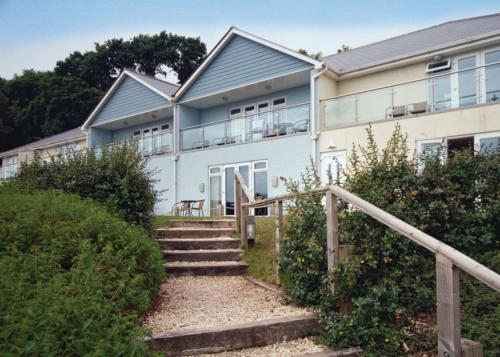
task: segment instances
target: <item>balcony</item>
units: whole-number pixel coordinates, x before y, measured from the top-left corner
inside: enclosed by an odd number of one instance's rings
[[[378,121],[389,120],[410,117],[418,115],[434,113],[457,108],[463,108],[486,103],[500,102],[500,61],[483,66],[471,67],[453,72],[449,71],[427,77],[422,79],[331,98],[322,101],[322,128],[327,129],[343,127]]]
[[[295,134],[308,132],[309,128],[310,114],[310,108],[309,103],[302,104],[279,108],[239,117],[232,118],[182,129],[180,131],[180,143],[182,151],[220,147],[226,145],[240,143],[249,142]]]
[[[98,155],[105,148],[113,148],[111,147],[127,144],[133,144],[137,145],[139,151],[146,157],[162,155],[172,154],[173,150],[173,135],[172,131],[165,131],[158,134],[133,138],[126,140],[117,141],[102,145],[94,146],[94,150]]]

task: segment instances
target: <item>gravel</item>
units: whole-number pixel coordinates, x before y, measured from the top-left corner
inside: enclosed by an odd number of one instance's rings
[[[307,353],[323,352],[327,350],[327,348],[321,345],[316,344],[311,338],[304,338],[291,341],[265,346],[240,350],[238,351],[227,351],[222,353],[198,355],[196,356],[203,357],[240,357],[255,356],[278,357],[300,356]]]
[[[309,312],[308,310],[288,305],[280,295],[258,286],[239,276],[183,276],[167,278],[162,286],[159,297],[155,303],[155,308],[143,317],[143,325],[154,333],[168,332],[183,329],[203,328],[236,324],[263,319],[303,314]]]

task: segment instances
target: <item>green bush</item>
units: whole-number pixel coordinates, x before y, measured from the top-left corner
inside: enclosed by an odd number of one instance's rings
[[[340,243],[354,245],[354,256],[348,261],[342,260],[332,276],[328,276],[325,269],[316,271],[327,264],[324,249],[325,214],[320,206],[321,196],[306,198],[295,198],[289,209],[289,214],[293,215],[284,246],[282,273],[286,289],[298,303],[315,305],[321,307],[321,319],[326,327],[324,340],[335,347],[362,346],[368,355],[402,355],[408,346],[411,352],[433,349],[437,340],[432,327],[435,310],[435,259],[433,254],[341,201],[339,208]],[[406,137],[397,126],[386,148],[380,149],[376,144],[370,127],[366,147],[354,148],[343,187],[364,199],[470,256],[483,262],[492,269],[499,268],[484,256],[499,254],[500,202],[500,154],[489,155],[457,153],[443,164],[438,157],[417,158],[409,151]],[[498,308],[498,294],[464,274],[463,295],[463,336],[483,343],[490,356],[497,352],[500,341],[497,328],[500,315]],[[306,190],[320,184],[312,170],[301,181]],[[349,300],[355,309],[347,316],[339,312],[340,304]],[[414,321],[429,320],[431,327],[423,331],[416,328]],[[327,288],[332,278],[337,288],[333,297]],[[290,187],[290,192],[296,192],[298,185]],[[481,322],[483,316],[488,323]],[[479,298],[478,291],[484,292]]]
[[[158,195],[153,186],[152,173],[146,169],[146,160],[133,144],[121,144],[103,148],[99,153],[92,150],[77,151],[65,156],[55,156],[45,161],[38,157],[28,165],[22,165],[16,180],[21,182],[31,189],[41,189],[50,188],[76,194],[85,198],[91,198],[104,204],[111,210],[118,212],[129,222],[137,223],[148,229],[152,228],[153,209]]]
[[[0,268],[2,275],[0,282],[0,350],[9,355],[142,355],[149,354],[147,347],[139,338],[145,334],[138,322],[138,315],[148,308],[150,299],[158,289],[164,275],[161,251],[142,228],[131,225],[112,215],[91,200],[83,200],[75,195],[45,191],[24,192],[20,187],[7,184],[0,187]]]

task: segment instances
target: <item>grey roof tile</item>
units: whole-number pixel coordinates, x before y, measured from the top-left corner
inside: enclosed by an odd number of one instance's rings
[[[433,50],[437,50],[451,46],[478,37],[486,37],[500,31],[500,13],[451,21],[367,45],[352,49],[348,51],[323,57],[322,60],[328,65],[337,73],[341,74],[384,63],[413,56]]]
[[[9,150],[4,152],[0,153],[0,157],[4,157],[11,156],[15,154],[21,150],[31,149],[35,149],[41,147],[48,146],[59,143],[69,141],[73,139],[81,139],[85,138],[85,133],[78,127],[52,136],[47,137],[31,143],[18,147]]]

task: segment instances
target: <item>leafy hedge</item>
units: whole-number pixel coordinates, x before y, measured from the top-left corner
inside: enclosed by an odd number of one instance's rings
[[[354,245],[354,256],[348,261],[341,261],[332,277],[326,276],[326,258],[324,238],[325,215],[320,196],[294,199],[289,209],[289,224],[283,251],[282,274],[287,292],[300,304],[321,306],[326,331],[323,338],[333,346],[362,346],[368,355],[400,355],[406,351],[432,349],[436,342],[435,333],[432,329],[435,312],[435,261],[434,255],[364,214],[341,202],[339,219],[341,243]],[[343,186],[353,193],[495,269],[500,268],[494,262],[500,260],[500,247],[498,239],[500,235],[500,154],[489,155],[457,153],[443,165],[438,157],[425,157],[425,165],[409,151],[406,137],[397,126],[386,148],[381,149],[376,145],[372,131],[368,129],[368,142],[366,147],[354,148],[349,171]],[[463,275],[463,335],[483,343],[486,351],[492,355],[499,351],[500,340],[498,330],[500,316],[498,294]],[[299,182],[289,183],[289,190],[294,193],[299,186],[314,187],[320,184],[317,174],[313,168]],[[339,313],[340,303],[350,301],[354,308],[351,315]],[[333,297],[327,288],[331,278],[336,284],[336,292]],[[428,322],[428,330],[417,329],[416,320]],[[479,297],[478,292],[489,292]],[[490,323],[481,322],[482,317]]]
[[[2,274],[0,281],[0,350],[9,355],[144,355],[149,353],[146,345],[137,338],[145,334],[139,325],[137,315],[148,308],[151,297],[158,289],[164,274],[160,249],[141,228],[132,226],[112,215],[92,201],[81,199],[75,195],[44,191],[25,192],[13,184],[5,184],[0,187],[0,270]]]
[[[98,153],[92,150],[71,152],[66,156],[55,156],[45,161],[38,157],[28,165],[22,165],[16,180],[21,182],[31,189],[36,188],[46,189],[50,188],[76,194],[85,198],[91,198],[104,204],[111,210],[118,212],[128,222],[137,223],[148,229],[152,228],[153,209],[157,198],[157,193],[154,189],[151,174],[146,167],[147,162],[134,144],[121,144],[109,147],[105,147]]]

